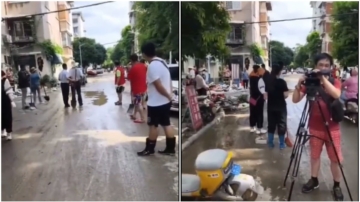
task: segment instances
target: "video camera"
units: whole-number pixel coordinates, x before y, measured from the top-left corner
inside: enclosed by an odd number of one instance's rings
[[[328,76],[331,83],[332,83],[333,79],[329,77],[331,76],[331,70],[326,69],[317,72],[311,71],[305,73],[306,78],[304,82],[304,86],[306,87],[306,93],[309,98],[314,98],[318,89],[321,85],[321,80],[320,82],[319,76]]]

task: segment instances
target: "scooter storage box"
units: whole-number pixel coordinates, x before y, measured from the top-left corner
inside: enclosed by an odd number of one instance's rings
[[[221,169],[228,156],[228,154],[225,150],[219,149],[212,149],[203,152],[199,154],[197,158],[196,157],[195,166],[196,170],[201,171],[209,171]]]

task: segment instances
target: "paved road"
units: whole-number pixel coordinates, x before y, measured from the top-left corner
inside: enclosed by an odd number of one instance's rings
[[[116,96],[113,85],[113,74],[105,74],[94,78],[90,78],[89,83],[83,90],[84,105],[83,109],[64,109],[59,91],[52,94],[50,103],[41,105],[38,110],[25,113],[21,110],[15,109],[14,133],[12,142],[2,141],[2,200],[39,201],[43,200],[52,201],[78,200],[93,201],[97,200],[106,201],[174,201],[178,199],[178,181],[178,158],[158,155],[150,157],[137,157],[136,152],[142,150],[147,132],[146,124],[136,124],[129,120],[126,110],[130,102],[129,91],[125,92],[124,107],[115,106]],[[164,148],[164,136],[161,136],[157,148]],[[172,123],[177,127],[178,119],[173,117]]]
[[[265,193],[257,199],[261,201],[271,201],[286,200],[290,183],[288,180],[288,187],[283,189],[282,184],[290,158],[291,148],[288,148],[283,151],[276,149],[270,149],[265,145],[255,144],[255,135],[249,132],[249,126],[248,113],[244,112],[236,115],[228,114],[221,123],[216,126],[182,153],[182,173],[194,173],[194,163],[197,155],[204,150],[215,148],[221,148],[235,152],[235,162],[243,166],[243,172],[255,176],[258,181],[265,187]],[[320,189],[311,194],[301,194],[301,186],[309,179],[309,153],[308,146],[303,154],[299,176],[296,180],[292,200],[303,201],[333,201],[330,192],[333,185],[332,177],[326,152],[322,152],[322,163],[320,181]],[[354,200],[359,200],[359,186],[358,181],[359,173],[358,162],[359,164],[358,149],[359,145],[358,128],[356,125],[345,120],[341,124],[341,128],[343,136],[342,144],[344,159],[344,171],[350,187],[352,194]],[[288,99],[288,121],[290,133],[294,136],[300,118],[304,103],[293,104]],[[289,88],[294,86],[297,80],[296,76],[285,76]],[[349,200],[344,184],[342,184],[345,200]]]

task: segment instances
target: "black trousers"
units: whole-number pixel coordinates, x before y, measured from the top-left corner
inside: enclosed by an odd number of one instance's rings
[[[287,112],[286,108],[282,110],[274,110],[268,109],[267,113],[268,117],[268,133],[274,134],[277,128],[277,131],[278,135],[285,135],[287,128]]]
[[[198,96],[202,96],[207,95],[207,90],[204,88],[199,89],[197,90]]]
[[[68,101],[69,99],[70,87],[69,83],[61,83],[61,88],[63,100],[65,106],[69,106],[69,102]]]
[[[248,87],[248,82],[250,81],[246,80],[243,80],[244,89],[247,89]]]
[[[255,106],[254,106],[250,104],[250,127],[255,127],[255,126],[260,129],[261,128],[263,127],[263,123],[264,117],[263,118],[264,104],[264,99],[261,97],[260,97],[257,102]]]
[[[13,120],[12,111],[12,107],[10,102],[5,102],[7,103],[2,103],[2,113],[1,111],[2,116],[1,123],[1,131],[7,130],[5,131],[8,133],[12,133],[12,124]]]
[[[77,94],[77,99],[80,106],[84,105],[83,104],[81,93],[81,84],[80,82],[76,82],[71,85],[71,94],[72,96],[71,103],[75,105],[76,103],[76,95],[74,94]]]

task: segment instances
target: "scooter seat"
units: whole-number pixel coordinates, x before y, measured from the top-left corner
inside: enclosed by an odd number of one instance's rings
[[[347,109],[348,108],[347,110],[350,111],[354,112],[358,112],[358,104],[354,102],[348,102],[347,106],[348,105]]]
[[[189,174],[182,174],[182,193],[190,193],[198,191],[200,188],[200,179],[197,175]]]

